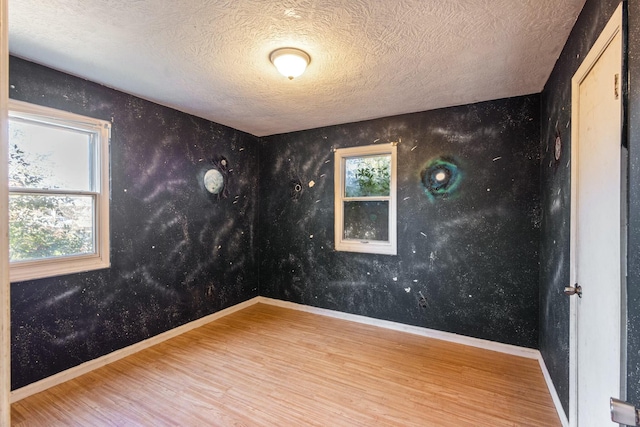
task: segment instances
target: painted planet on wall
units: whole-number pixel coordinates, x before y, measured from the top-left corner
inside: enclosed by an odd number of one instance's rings
[[[205,187],[207,191],[213,194],[219,194],[224,187],[224,178],[222,174],[219,170],[215,169],[209,169],[205,174],[203,179]]]
[[[431,201],[440,198],[445,198],[455,193],[459,186],[462,178],[462,173],[454,160],[450,158],[439,158],[429,161],[421,173],[421,180],[426,194]]]

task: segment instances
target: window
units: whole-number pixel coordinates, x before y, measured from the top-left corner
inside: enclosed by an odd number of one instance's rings
[[[396,232],[396,170],[397,148],[395,144],[384,144],[349,148],[335,149],[335,246],[337,251],[343,251],[397,255]]]
[[[11,100],[9,106],[9,237],[10,278],[13,282],[109,267],[109,145],[110,126],[108,122],[48,108]]]

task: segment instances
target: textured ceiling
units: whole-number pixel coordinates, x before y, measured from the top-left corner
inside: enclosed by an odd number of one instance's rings
[[[275,1],[253,0],[9,0],[9,41],[12,54],[259,136],[540,92],[546,81],[585,0],[307,0]],[[308,52],[312,59],[306,73],[292,82],[279,75],[268,59],[271,51],[280,47],[298,47]]]

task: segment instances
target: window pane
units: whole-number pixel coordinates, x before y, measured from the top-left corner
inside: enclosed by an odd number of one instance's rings
[[[345,159],[345,197],[389,196],[390,192],[391,155],[381,155],[379,156],[355,157]]]
[[[92,177],[93,160],[95,145],[91,133],[40,123],[9,119],[9,186],[23,188],[60,189],[82,191],[95,191],[95,183]]]
[[[359,201],[355,202],[344,202],[344,239],[385,241],[389,240],[388,226],[389,218],[389,202],[385,201],[366,202]]]
[[[10,223],[9,228],[10,236],[10,261],[29,260],[81,254],[88,254],[95,253],[93,234],[94,204],[92,196],[39,195],[32,195],[10,194],[9,207]]]

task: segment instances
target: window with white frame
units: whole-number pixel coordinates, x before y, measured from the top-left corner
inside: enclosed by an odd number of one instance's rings
[[[335,149],[335,250],[342,251],[371,253],[397,255],[396,194],[396,172],[397,148],[395,144],[381,144],[366,146]]]
[[[12,282],[40,278],[109,267],[109,150],[110,122],[13,100],[9,101],[9,238],[10,278]]]

